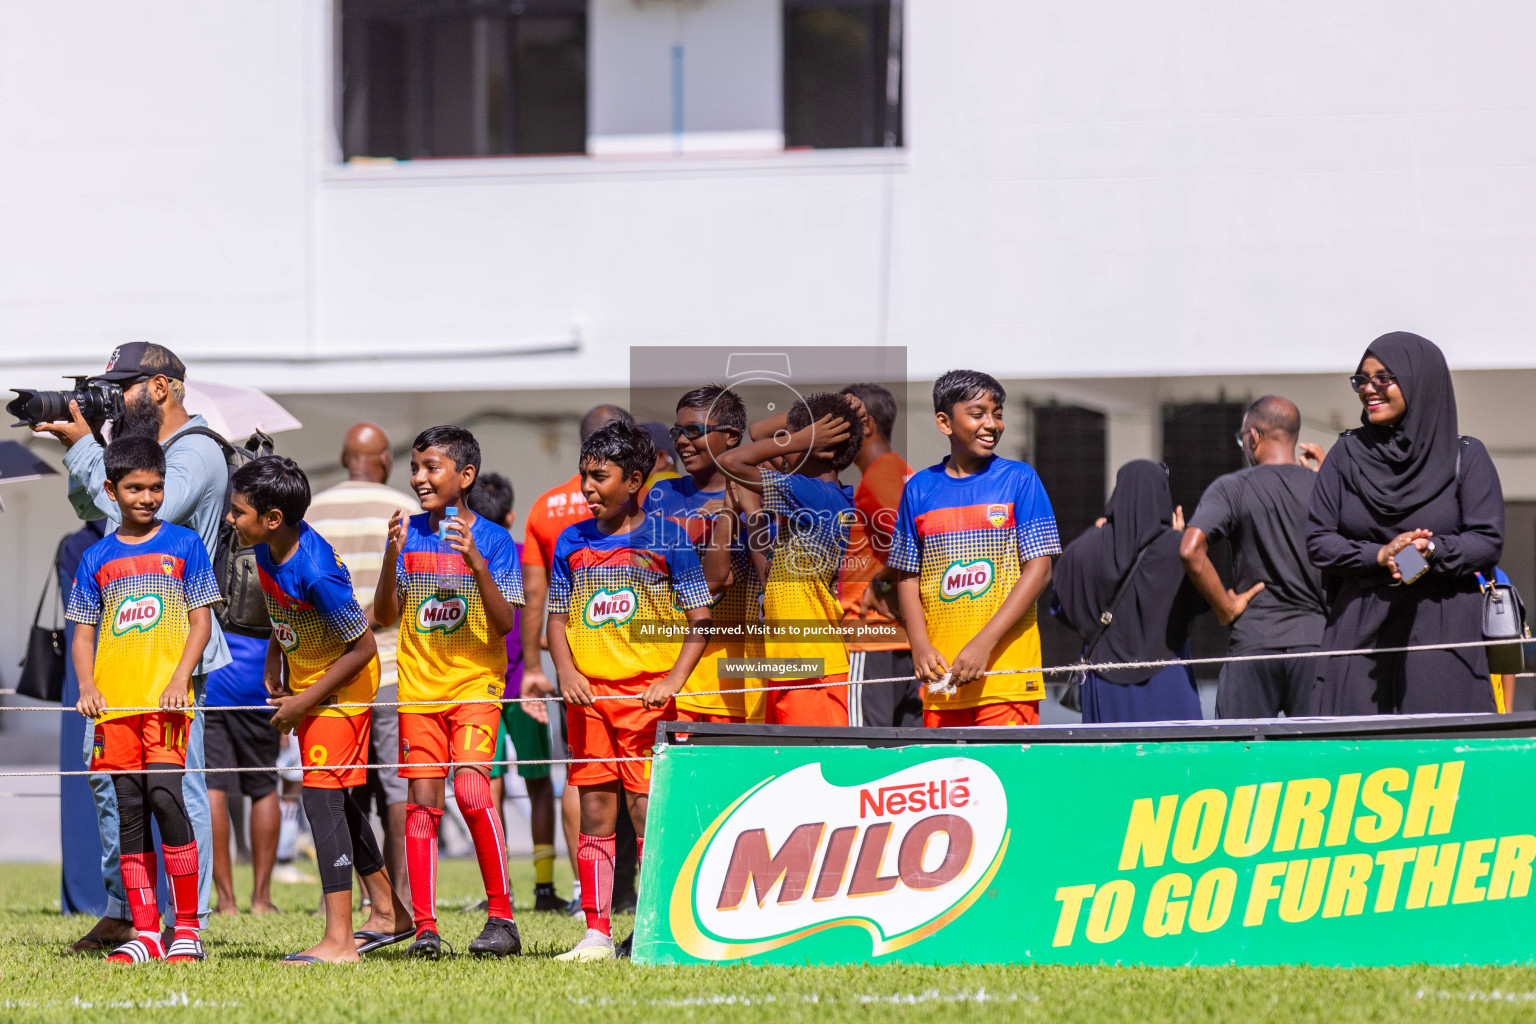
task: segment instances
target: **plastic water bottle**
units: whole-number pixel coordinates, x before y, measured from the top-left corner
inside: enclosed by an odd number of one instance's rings
[[[444,509],[444,519],[440,522],[437,536],[436,555],[436,590],[440,593],[453,593],[457,591],[459,578],[455,563],[457,553],[449,546],[448,538],[451,531],[447,520],[458,515],[458,507],[449,506]]]

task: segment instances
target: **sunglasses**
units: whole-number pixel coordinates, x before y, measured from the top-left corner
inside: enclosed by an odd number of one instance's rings
[[[724,425],[710,425],[689,424],[685,425],[675,425],[668,429],[668,433],[674,443],[685,437],[690,440],[696,440],[711,432],[723,432],[735,430],[736,428]]]
[[[1395,375],[1385,372],[1380,372],[1373,375],[1357,374],[1350,376],[1349,381],[1354,391],[1360,392],[1372,385],[1379,390],[1385,390],[1398,382]]]
[[[1262,428],[1249,427],[1237,432],[1234,436],[1237,445],[1241,450],[1246,450],[1245,440],[1248,433],[1255,433],[1262,437],[1265,432]]]

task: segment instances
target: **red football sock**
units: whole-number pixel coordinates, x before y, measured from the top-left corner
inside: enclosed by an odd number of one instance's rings
[[[436,892],[437,841],[439,824],[443,814],[442,810],[413,803],[408,805],[405,832],[407,866],[414,920],[418,936],[425,931],[437,931],[435,914]]]
[[[134,927],[137,931],[158,934],[160,921],[156,890],[156,865],[153,853],[120,853],[120,868]]]
[[[473,770],[458,774],[454,780],[455,797],[470,832],[488,899],[488,917],[513,919],[503,830],[492,801],[489,780],[484,776]]]
[[[198,852],[195,840],[182,846],[161,845],[171,891],[177,935],[184,938],[181,933],[189,931],[194,938],[199,927],[198,888]]]
[[[611,936],[611,911],[616,850],[616,836],[595,837],[580,833],[577,853],[581,890],[581,904],[586,917],[587,927]]]

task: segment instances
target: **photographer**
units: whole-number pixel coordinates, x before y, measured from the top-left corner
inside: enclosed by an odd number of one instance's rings
[[[112,417],[113,436],[142,435],[156,438],[166,449],[166,469],[161,520],[193,529],[201,538],[212,561],[225,508],[228,473],[222,449],[210,437],[194,435],[175,441],[177,435],[190,428],[207,426],[202,416],[189,416],[184,407],[185,366],[165,347],[146,342],[131,342],[115,349],[103,373],[89,379],[90,384],[121,389],[121,410]],[[86,421],[76,401],[69,402],[70,420],[35,425],[32,430],[57,437],[67,450],[63,463],[70,475],[70,501],[81,519],[119,521],[118,506],[106,496],[103,448],[97,435],[103,423]],[[106,915],[72,948],[79,953],[111,948],[134,937],[119,867],[117,799],[110,776],[91,777],[102,841],[102,870],[109,897]],[[199,853],[199,915],[206,922],[211,882],[212,832],[205,774],[191,770],[183,777],[184,796]],[[207,674],[231,661],[227,644],[215,618],[211,636],[193,680],[196,706],[203,707]],[[186,768],[204,768],[204,714],[194,717],[187,742]],[[91,732],[87,729],[85,759],[89,763]]]

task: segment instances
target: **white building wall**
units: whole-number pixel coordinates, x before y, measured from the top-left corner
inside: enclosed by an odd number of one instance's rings
[[[362,409],[398,414],[402,392],[519,389],[511,408],[559,398],[559,389],[623,386],[630,344],[906,344],[914,381],[967,362],[1009,379],[1084,379],[1083,400],[1109,410],[1112,457],[1156,453],[1156,403],[1179,388],[1144,380],[1202,374],[1244,384],[1265,373],[1346,373],[1376,333],[1412,328],[1440,342],[1458,369],[1536,370],[1536,66],[1527,55],[1536,9],[1517,0],[1441,6],[1367,0],[1237,5],[908,0],[905,150],[672,157],[491,159],[341,166],[335,162],[334,7],[326,0],[233,4],[167,0],[150,9],[96,0],[65,4],[0,4],[0,371],[6,384],[33,385],[99,367],[113,344],[148,337],[176,348],[197,373],[289,393],[363,391]],[[689,95],[690,127],[759,129],[779,101],[777,0],[707,0],[683,9],[691,86],[738,80]],[[671,4],[594,0],[593,97],[610,97],[629,83],[655,112],[655,47],[670,44]],[[54,482],[7,487],[0,529],[0,620],[21,622],[59,526]],[[1501,467],[1519,468],[1522,497],[1536,496],[1525,387],[1462,401],[1501,439]],[[642,115],[594,98],[594,131],[654,131]],[[518,450],[534,481],[559,471],[560,448]],[[746,24],[762,31],[750,44],[715,44]],[[443,350],[484,349],[484,358],[441,359]],[[16,660],[10,633],[0,657]]]

